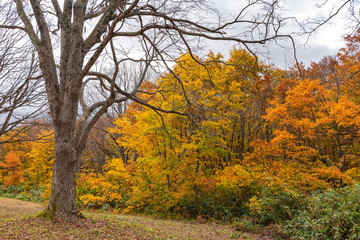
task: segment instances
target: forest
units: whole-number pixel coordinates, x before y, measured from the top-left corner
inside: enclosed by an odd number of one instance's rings
[[[299,65],[285,71],[273,65],[266,65],[245,49],[232,48],[229,59],[210,51],[204,59],[187,52],[178,57],[170,72],[163,73],[156,81],[145,81],[137,95],[137,101],[129,100],[116,106],[99,120],[91,131],[88,142],[81,159],[82,163],[76,174],[76,202],[83,209],[94,208],[110,210],[116,213],[137,213],[177,219],[200,217],[209,220],[218,220],[235,223],[245,228],[258,225],[279,224],[283,232],[300,239],[360,239],[360,206],[359,202],[360,156],[360,35],[360,31],[353,36],[346,37],[346,46],[338,51],[337,56],[327,56],[317,63],[313,62],[310,66]],[[55,158],[53,126],[46,120],[39,117],[36,124],[21,131],[15,128],[0,137],[0,195],[35,201],[46,201],[50,198],[53,163]]]
[[[360,239],[360,68],[360,31],[359,2],[354,0],[316,1],[313,11],[297,15],[299,8],[310,9],[301,2],[269,0],[227,1],[187,0],[0,0],[0,238],[54,239],[117,239],[122,236],[126,239],[250,239],[241,233],[275,229],[279,239]],[[346,13],[347,21],[343,47],[335,54],[310,63],[301,63],[298,53],[301,39],[308,43],[322,29]],[[292,54],[292,63],[285,68],[270,61],[274,45]],[[159,218],[168,220],[168,226],[181,219],[176,231],[159,223]],[[228,46],[226,52],[211,51],[211,46]],[[19,205],[29,213],[42,210],[36,217],[25,216]],[[186,230],[183,226],[195,221],[192,230]],[[139,226],[144,219],[156,225]],[[266,51],[270,58],[264,61]]]

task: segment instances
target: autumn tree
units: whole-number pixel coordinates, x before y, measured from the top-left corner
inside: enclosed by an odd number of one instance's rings
[[[334,84],[330,81],[322,85],[320,79],[311,80],[307,79],[303,80],[294,80],[294,86],[287,90],[284,98],[278,97],[272,102],[272,106],[268,109],[268,113],[265,117],[274,127],[274,135],[270,143],[278,150],[281,161],[295,161],[302,165],[316,165],[318,161],[323,164],[324,168],[336,166],[342,173],[352,167],[350,163],[353,159],[357,159],[358,151],[359,109],[359,105],[348,99],[347,95],[342,95],[338,96],[336,84]]]
[[[210,52],[206,57],[201,58],[188,53],[180,56],[172,70],[175,74],[167,73],[157,80],[156,85],[147,84],[147,91],[141,95],[142,99],[148,99],[148,103],[152,106],[166,110],[176,109],[188,115],[170,114],[163,114],[155,109],[145,108],[139,103],[134,102],[129,105],[126,112],[115,119],[115,127],[108,131],[117,134],[116,144],[125,148],[131,157],[124,165],[125,169],[131,176],[131,190],[128,194],[130,199],[129,204],[132,211],[150,211],[157,212],[170,211],[196,215],[202,212],[196,207],[185,209],[186,202],[190,205],[195,205],[208,197],[219,204],[224,203],[226,198],[229,205],[241,205],[252,192],[255,181],[260,179],[242,166],[243,156],[247,153],[251,140],[262,137],[266,131],[265,122],[262,118],[272,95],[272,83],[278,76],[277,71],[259,61],[258,66],[254,68],[254,56],[244,49],[233,49],[230,53],[230,59],[225,61],[221,55]],[[193,105],[187,103],[182,86],[186,89],[187,98],[192,99]],[[232,202],[230,195],[235,196],[240,201]],[[120,160],[108,159],[110,164]],[[181,78],[182,85],[177,81],[177,77]],[[241,211],[242,207],[238,207],[234,212]],[[211,206],[204,211],[210,213]],[[126,176],[120,170],[119,175]]]
[[[43,215],[70,220],[78,219],[78,211],[75,200],[75,176],[80,167],[80,158],[91,129],[113,103],[131,100],[156,109],[136,96],[145,78],[147,70],[158,66],[168,68],[174,54],[186,49],[192,54],[194,44],[199,40],[228,40],[250,49],[252,44],[260,44],[280,38],[290,38],[282,30],[285,23],[292,20],[278,15],[279,1],[249,1],[239,10],[239,14],[225,20],[203,0],[178,1],[174,0],[128,0],[106,1],[66,0],[62,2],[56,0],[48,1],[31,0],[27,1],[15,0],[13,1],[2,1],[5,11],[1,11],[1,29],[25,32],[35,50],[45,84],[50,114],[54,128],[55,142],[55,157],[51,198]],[[120,65],[128,61],[137,62],[139,70],[126,91],[120,84],[121,76]],[[93,86],[100,87],[101,91],[106,92],[105,97],[93,98],[88,96],[98,96]],[[187,104],[194,104],[184,91]],[[229,29],[242,29],[233,34]],[[172,109],[164,112],[176,112],[176,109]]]
[[[4,162],[0,162],[1,174],[1,179],[2,185],[7,186],[18,184],[20,183],[23,178],[22,167],[22,163],[19,157],[15,152],[11,151],[12,152],[7,153],[5,157]]]
[[[42,130],[40,134],[37,137],[39,140],[32,142],[31,146],[31,150],[27,154],[29,159],[26,167],[25,172],[27,176],[27,181],[32,184],[37,185],[37,184],[43,186],[50,185],[52,169],[53,165],[54,157],[54,143],[52,131]]]

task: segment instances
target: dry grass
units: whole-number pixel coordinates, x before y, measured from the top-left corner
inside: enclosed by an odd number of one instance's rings
[[[207,239],[205,240],[217,239],[221,240],[226,239],[272,239],[260,234],[249,234],[237,231],[231,226],[222,224],[198,221],[182,221],[155,219],[150,217],[125,215],[105,213],[84,212],[87,219],[81,220],[76,223],[71,224],[66,222],[42,219],[35,216],[44,209],[44,205],[12,199],[0,198],[0,239],[59,239],[63,240],[68,239],[170,239],[190,239],[194,240]]]

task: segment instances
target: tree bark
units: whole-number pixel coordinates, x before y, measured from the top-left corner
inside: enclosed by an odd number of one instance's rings
[[[76,124],[64,124],[63,126],[55,128],[55,158],[53,174],[52,191],[48,206],[43,214],[44,217],[61,219],[71,221],[79,219],[79,212],[75,201],[76,193],[75,187],[76,167],[78,159],[74,142],[73,126]]]

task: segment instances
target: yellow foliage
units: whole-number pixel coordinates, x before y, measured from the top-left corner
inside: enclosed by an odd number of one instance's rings
[[[358,182],[360,182],[360,169],[359,167],[356,167],[352,168],[346,171],[346,174],[349,176],[354,180]]]
[[[254,196],[249,200],[249,205],[248,203],[249,208],[249,212],[250,216],[259,216],[261,214],[262,206],[262,200],[257,198],[258,197]]]
[[[86,206],[98,207],[104,204],[109,204],[113,206],[120,204],[123,198],[122,195],[126,192],[126,188],[129,187],[127,183],[130,179],[130,176],[119,159],[112,159],[104,168],[109,171],[104,174],[85,173],[81,173],[78,184],[79,199],[82,204]]]
[[[235,165],[226,168],[222,171],[218,171],[216,178],[218,187],[219,186],[223,186],[227,188],[236,190],[237,189],[241,189],[241,187],[248,186],[255,181],[257,181],[260,179],[257,179],[253,176],[252,176],[250,172],[246,170],[243,166],[239,165]]]
[[[25,172],[28,178],[29,184],[38,184],[44,186],[50,187],[51,183],[53,165],[55,157],[55,152],[54,139],[52,131],[47,131],[43,130],[37,137],[41,140],[36,141],[32,143],[32,147],[29,153],[27,154],[29,159]]]

